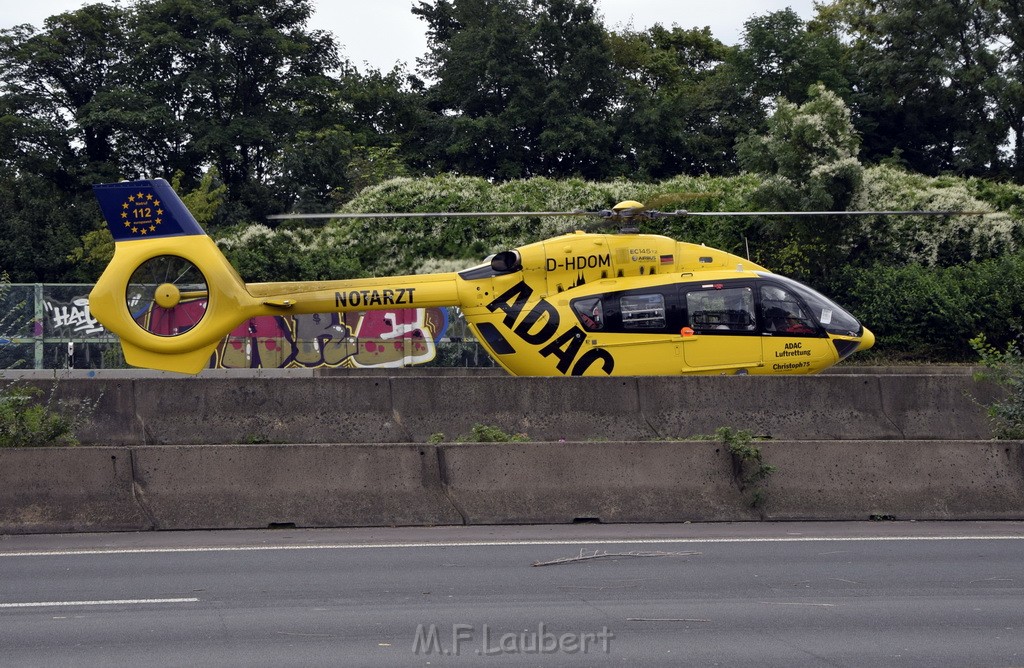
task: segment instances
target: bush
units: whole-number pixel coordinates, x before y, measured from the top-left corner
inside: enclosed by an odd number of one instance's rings
[[[484,443],[503,442],[527,442],[531,439],[524,433],[510,434],[504,431],[498,427],[480,424],[474,424],[471,435],[460,436],[456,442]]]
[[[79,424],[88,418],[95,406],[91,404],[80,406],[76,412],[68,404],[60,403],[57,410],[53,410],[51,403],[53,396],[43,405],[37,400],[43,394],[42,390],[12,382],[0,387],[0,447],[25,447],[55,445],[74,445],[78,442],[74,433]],[[18,329],[19,314],[25,303],[10,304],[8,300],[11,285],[6,272],[0,274],[0,346],[0,350],[10,345],[6,332]]]
[[[1024,293],[1024,252],[955,267],[896,266],[880,263],[865,269],[846,267],[823,291],[852,312],[877,336],[875,353],[889,359],[925,361],[972,361],[977,358],[969,340],[980,333],[997,347],[1005,347],[1024,326],[1024,304],[1019,296]]]
[[[66,411],[53,411],[49,405],[38,403],[37,399],[44,393],[39,389],[11,383],[0,392],[0,447],[30,447],[60,445],[76,445],[78,441],[74,433],[79,421],[76,417],[69,417]]]
[[[997,438],[1020,440],[1024,438],[1024,355],[1016,342],[1009,343],[1003,352],[985,340],[985,336],[979,336],[969,341],[978,354],[983,365],[987,370],[977,374],[978,379],[988,378],[1005,388],[1008,394],[1004,400],[987,407],[988,413],[995,424]]]

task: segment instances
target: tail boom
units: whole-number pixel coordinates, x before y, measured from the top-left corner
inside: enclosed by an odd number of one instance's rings
[[[206,367],[218,344],[243,321],[257,316],[395,309],[459,305],[459,275],[452,273],[330,281],[245,284],[212,239],[204,231],[166,181],[157,179],[93,186],[115,243],[115,255],[89,295],[92,314],[109,330],[120,337],[127,363],[136,366],[194,374]],[[169,266],[188,266],[199,271],[202,287],[180,285],[175,274],[144,279],[141,269],[166,260]],[[164,326],[165,321],[175,322],[175,310],[191,317],[182,328]],[[130,288],[143,288],[129,295]]]

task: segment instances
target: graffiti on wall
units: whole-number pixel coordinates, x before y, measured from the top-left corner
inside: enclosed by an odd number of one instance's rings
[[[449,324],[447,308],[418,308],[346,313],[324,313],[282,316],[263,316],[247,319],[223,340],[212,357],[210,366],[214,368],[313,368],[320,367],[387,368],[424,364],[435,359],[438,343],[446,334]],[[107,336],[105,329],[89,312],[88,297],[78,296],[67,302],[44,300],[47,335],[81,339]],[[164,309],[154,304],[135,304],[132,308],[134,319],[148,331],[165,336],[179,334],[198,323],[206,310],[206,299],[185,300],[173,309]]]
[[[43,301],[44,310],[48,319],[47,323],[56,336],[62,335],[86,336],[104,333],[104,328],[91,314],[87,297],[75,297],[68,304],[48,299]]]
[[[249,319],[234,330],[217,349],[212,365],[218,368],[314,368],[318,367],[389,368],[423,364],[436,358],[436,345],[444,335],[448,325],[446,310],[437,308],[419,308],[344,314],[328,313],[288,316],[263,316]]]
[[[212,368],[315,368],[319,367],[390,368],[423,364],[436,358],[436,345],[445,334],[448,326],[447,311],[439,307],[346,313],[323,313],[280,316],[260,316],[247,319],[232,331],[219,345],[211,360]],[[197,322],[206,308],[205,299],[183,303],[170,310],[182,312],[173,314],[155,304],[135,318],[142,327],[159,334],[177,333]]]

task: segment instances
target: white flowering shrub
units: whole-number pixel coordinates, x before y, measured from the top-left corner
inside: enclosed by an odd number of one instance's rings
[[[874,256],[883,261],[920,264],[927,266],[950,266],[991,258],[1020,249],[1024,236],[1024,222],[1018,212],[998,212],[985,199],[984,184],[976,180],[947,177],[928,177],[887,166],[866,169],[863,184],[853,203],[852,209],[872,210],[986,211],[986,215],[917,216],[872,216],[859,219],[859,242],[871,248]]]
[[[779,99],[776,111],[769,120],[767,134],[747,136],[737,147],[739,160],[744,169],[773,178],[752,195],[761,205],[771,209],[831,210],[844,208],[860,186],[861,166],[857,159],[860,142],[852,124],[850,111],[841,98],[819,84],[810,90],[810,99],[803,105],[796,105],[784,99]]]
[[[985,216],[874,216],[863,218],[793,220],[751,217],[677,217],[639,223],[639,230],[712,246],[743,255],[749,246],[753,261],[808,281],[836,264],[865,266],[876,261],[946,266],[991,257],[1021,248],[1024,234],[1018,203],[1024,203],[1024,188],[977,180],[913,175],[889,166],[864,168],[851,156],[814,164],[800,186],[783,174],[745,173],[734,177],[680,176],[656,184],[618,180],[602,183],[538,178],[494,184],[484,179],[448,175],[416,179],[402,177],[368,188],[342,208],[351,212],[593,211],[610,208],[622,200],[636,200],[661,211],[751,211],[766,199],[786,209],[797,208],[811,200],[833,197],[835,191],[854,192],[851,210],[943,209],[956,210],[991,210],[996,206],[1009,206],[1009,212]],[[537,216],[338,219],[302,226],[293,222],[274,229],[260,223],[221,231],[218,242],[246,280],[311,280],[460,270],[481,263],[488,255],[578,229],[616,231],[616,225],[591,216]],[[821,141],[811,144],[829,147],[830,155],[838,156],[845,145]]]

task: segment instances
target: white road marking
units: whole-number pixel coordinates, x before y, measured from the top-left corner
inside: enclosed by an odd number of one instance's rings
[[[946,541],[989,541],[1024,540],[1024,535],[969,535],[965,536],[874,536],[852,537],[815,537],[807,536],[765,537],[702,538],[598,539],[535,539],[492,541],[401,542],[363,543],[353,544],[216,546],[82,549],[0,552],[0,558],[11,557],[50,557],[73,556],[239,552],[322,550],[447,548],[474,547],[505,547],[551,545],[645,545],[688,544],[787,543]]]
[[[5,603],[0,603],[0,609],[50,607],[85,606],[120,605],[183,603],[199,602],[198,598],[191,597],[185,598],[141,599],[106,600],[82,601],[52,601]]]

